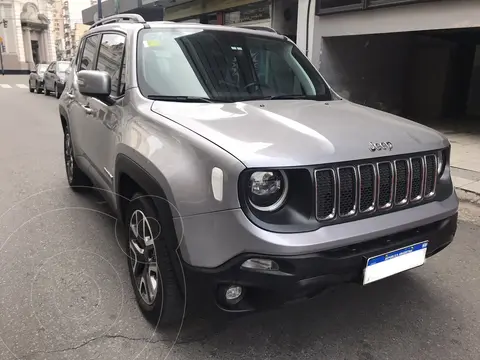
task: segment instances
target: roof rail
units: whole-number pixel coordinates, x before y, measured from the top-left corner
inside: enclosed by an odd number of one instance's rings
[[[239,26],[237,27],[248,29],[263,31],[265,31],[278,34],[276,30],[270,27],[263,26],[249,25],[245,25],[243,26]]]
[[[118,15],[114,15],[106,17],[94,23],[90,28],[91,29],[99,26],[108,24],[113,23],[125,22],[146,24],[146,22],[142,16],[138,14],[116,14]]]

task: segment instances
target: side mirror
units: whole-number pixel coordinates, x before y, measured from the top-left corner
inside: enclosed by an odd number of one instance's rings
[[[110,75],[106,72],[95,70],[81,70],[77,75],[77,81],[79,90],[82,95],[100,98],[104,98],[109,96],[111,92],[111,79]]]

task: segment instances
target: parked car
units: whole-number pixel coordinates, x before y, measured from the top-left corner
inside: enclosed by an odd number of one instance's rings
[[[49,65],[47,64],[37,64],[34,70],[30,73],[29,80],[29,89],[32,94],[35,90],[37,93],[41,93],[43,90],[43,84],[44,74],[47,69]]]
[[[45,95],[49,96],[51,92],[54,92],[56,98],[59,98],[63,91],[65,84],[66,74],[70,66],[70,62],[66,61],[55,61],[50,64],[44,76],[44,85]]]
[[[228,312],[247,312],[313,296],[335,283],[356,282],[363,286],[418,266],[453,242],[457,226],[458,200],[451,181],[449,141],[439,132],[400,117],[349,102],[339,97],[292,41],[272,31],[186,23],[147,22],[139,15],[125,14],[105,18],[92,26],[82,39],[58,109],[64,136],[65,167],[69,185],[75,191],[95,184],[124,225],[129,270],[136,299],[146,318],[161,325],[180,321],[191,304],[205,303],[200,297]]]

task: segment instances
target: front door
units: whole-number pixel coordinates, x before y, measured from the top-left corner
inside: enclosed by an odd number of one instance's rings
[[[71,135],[73,140],[75,155],[84,157],[91,167],[92,161],[88,155],[86,150],[92,145],[89,123],[93,121],[93,119],[88,108],[89,97],[83,95],[79,92],[77,80],[77,72],[83,70],[92,70],[98,47],[100,35],[96,34],[88,37],[83,40],[79,52],[76,64],[72,67],[70,76],[72,80],[67,82],[67,87],[65,90],[65,95],[69,102],[68,110]]]
[[[124,68],[123,70],[124,58],[125,36],[118,33],[104,33],[102,37],[95,70],[104,71],[110,74],[112,87],[109,99],[102,100],[94,98],[88,99],[88,105],[91,110],[93,118],[88,123],[88,135],[90,139],[90,146],[86,149],[87,155],[94,163],[101,176],[111,189],[113,186],[113,182],[115,155],[115,151],[117,140],[117,130],[123,114]]]

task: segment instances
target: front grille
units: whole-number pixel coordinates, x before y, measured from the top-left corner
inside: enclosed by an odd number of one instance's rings
[[[423,156],[415,156],[408,158],[401,158],[390,161],[380,161],[351,166],[336,166],[315,170],[316,200],[316,216],[319,221],[332,220],[336,218],[346,218],[361,214],[373,213],[377,211],[389,211],[396,207],[404,206],[410,203],[416,203],[435,196],[437,176],[437,156],[432,154]]]

